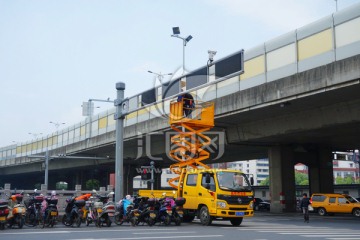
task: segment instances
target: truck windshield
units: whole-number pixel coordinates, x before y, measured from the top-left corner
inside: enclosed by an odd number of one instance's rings
[[[238,172],[223,172],[221,171],[216,173],[217,177],[219,188],[223,190],[240,191],[250,191],[252,190],[250,184],[250,183],[246,175],[242,173]]]

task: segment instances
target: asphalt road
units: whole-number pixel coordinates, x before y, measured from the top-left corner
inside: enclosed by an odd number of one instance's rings
[[[78,228],[70,227],[66,227],[59,223],[53,228],[33,228],[24,226],[24,229],[6,229],[0,232],[0,239],[9,240],[37,240],[41,239],[62,240],[104,240],[159,239],[204,239],[215,240],[219,239],[234,240],[244,239],[264,240],[272,239],[277,240],[323,239],[336,240],[347,240],[360,239],[360,218],[356,218],[350,215],[332,216],[327,216],[321,217],[314,214],[310,214],[310,223],[304,223],[301,213],[285,214],[273,214],[266,212],[257,212],[253,218],[245,219],[239,227],[232,227],[229,222],[214,221],[211,226],[202,226],[197,219],[192,223],[184,223],[180,226],[171,225],[166,227],[157,225],[150,227],[148,225],[132,227],[127,223],[121,226],[113,225],[110,228],[106,227],[98,228],[93,225],[87,226],[83,224]]]

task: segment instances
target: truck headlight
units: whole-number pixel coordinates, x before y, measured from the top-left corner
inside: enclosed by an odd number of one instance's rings
[[[217,204],[218,207],[221,208],[226,208],[226,203],[224,202],[218,201]]]
[[[252,201],[249,205],[250,208],[253,208],[253,204],[254,205]]]

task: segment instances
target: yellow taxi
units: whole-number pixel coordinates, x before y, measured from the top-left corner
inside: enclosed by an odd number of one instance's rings
[[[348,213],[352,214],[357,217],[360,217],[360,202],[351,196],[346,194],[330,193],[313,193],[310,199],[310,203],[316,213],[317,211],[320,216],[328,215],[326,214],[332,215],[336,213]]]

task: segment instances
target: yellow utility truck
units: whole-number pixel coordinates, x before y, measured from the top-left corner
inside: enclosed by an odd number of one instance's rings
[[[252,188],[253,180],[248,178],[246,174],[236,170],[220,169],[212,169],[203,162],[209,159],[210,155],[206,147],[211,143],[211,139],[203,133],[214,127],[214,104],[211,102],[196,102],[196,105],[185,103],[188,99],[182,97],[182,101],[174,101],[170,103],[170,111],[169,122],[171,127],[176,133],[170,138],[173,145],[169,154],[172,159],[176,162],[170,166],[170,170],[179,175],[169,181],[169,185],[176,189],[172,192],[159,190],[139,190],[139,196],[148,197],[159,197],[165,193],[168,196],[173,196],[185,198],[183,221],[190,222],[197,216],[203,225],[210,225],[214,219],[225,220],[229,220],[233,226],[237,226],[241,224],[244,217],[252,217],[254,213],[253,206],[253,202],[254,192]]]

